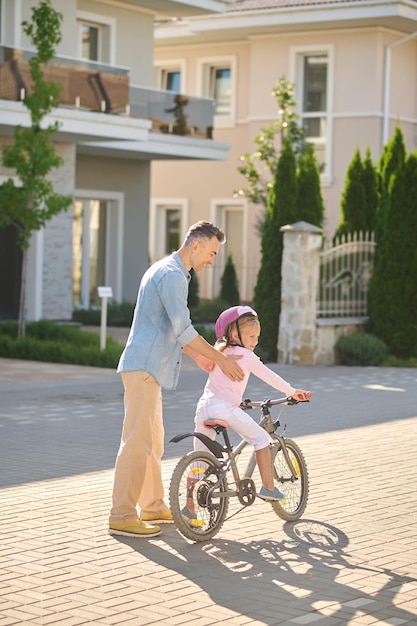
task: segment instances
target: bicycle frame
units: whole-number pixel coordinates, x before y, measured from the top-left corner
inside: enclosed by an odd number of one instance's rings
[[[235,448],[231,445],[226,426],[218,425],[214,420],[213,427],[217,434],[223,434],[224,447],[217,441],[212,439],[201,433],[186,433],[177,436],[170,440],[175,443],[186,437],[193,436],[199,439],[217,458],[222,459],[222,468],[219,474],[217,481],[210,490],[212,497],[227,498],[240,495],[239,487],[242,480],[237,465],[237,461],[244,448],[249,445],[247,441],[241,440]],[[295,404],[298,402],[289,397],[277,400],[267,400],[260,402],[252,402],[249,400],[244,400],[241,405],[242,410],[246,410],[257,407],[261,408],[263,417],[258,424],[267,431],[274,440],[274,445],[280,445],[289,468],[293,479],[297,479],[297,473],[289,455],[285,443],[285,437],[281,435],[277,435],[275,431],[280,424],[279,419],[273,422],[269,407],[279,404]],[[221,483],[223,478],[228,474],[231,470],[237,490],[222,492],[216,492],[215,490]],[[245,471],[243,475],[245,479],[251,479],[256,466],[256,455],[254,450],[250,457]],[[226,452],[227,458],[223,459]]]
[[[209,451],[199,450],[188,453],[179,460],[171,478],[170,491],[170,503],[173,516],[178,529],[183,536],[194,541],[202,541],[212,538],[220,529],[224,521],[253,503],[259,497],[252,477],[257,464],[255,450],[250,456],[243,474],[239,473],[238,460],[242,452],[249,443],[243,439],[234,447],[230,442],[227,423],[219,419],[205,422],[205,426],[214,429],[216,433],[223,436],[224,445],[202,433],[191,432],[178,435],[170,441],[177,442],[187,437],[197,437]],[[260,408],[262,413],[259,424],[270,436],[273,440],[270,447],[273,480],[279,489],[285,484],[285,497],[281,500],[272,500],[270,503],[277,516],[286,521],[295,521],[301,516],[305,509],[308,497],[308,472],[304,457],[298,445],[291,439],[284,436],[286,424],[280,434],[276,434],[281,415],[274,421],[271,416],[270,407],[279,404],[299,404],[290,397],[277,400],[265,400],[261,402],[253,402],[246,400],[240,405],[242,409]],[[242,507],[227,518],[228,504],[231,497],[237,497]],[[234,483],[230,489],[227,478],[230,471]]]

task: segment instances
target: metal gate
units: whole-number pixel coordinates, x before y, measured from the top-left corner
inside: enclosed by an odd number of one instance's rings
[[[372,271],[375,243],[373,233],[360,232],[342,236],[336,245],[331,247],[331,242],[320,254],[320,275],[317,298],[317,314],[318,318],[339,317],[358,317],[367,315],[367,294]]]

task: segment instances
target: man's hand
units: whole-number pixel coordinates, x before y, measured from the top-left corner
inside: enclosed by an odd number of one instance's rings
[[[223,355],[223,358],[219,364],[219,366],[224,374],[233,381],[239,381],[243,380],[244,376],[244,372],[236,362],[238,360],[243,357],[240,355],[231,355],[227,356]]]
[[[234,355],[226,356],[208,343],[199,335],[192,341],[184,346],[183,347],[183,352],[189,356],[201,367],[201,358],[206,359],[203,369],[206,371],[210,372],[216,364],[226,376],[233,381],[240,381],[244,379],[244,374],[241,368],[236,364],[236,360],[242,358],[242,355]],[[207,369],[208,363],[209,361],[211,364],[211,369]]]

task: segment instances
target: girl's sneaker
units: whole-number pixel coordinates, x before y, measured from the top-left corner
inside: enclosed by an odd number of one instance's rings
[[[189,522],[191,526],[198,526],[198,520],[195,513],[191,512],[187,507],[184,507],[181,511],[182,516]]]
[[[258,496],[262,499],[266,501],[275,501],[284,500],[285,498],[285,494],[283,493],[277,488],[276,487],[272,490],[267,489],[266,487],[262,486],[259,492]]]

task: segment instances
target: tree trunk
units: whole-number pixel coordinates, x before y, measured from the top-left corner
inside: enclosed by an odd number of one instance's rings
[[[18,332],[18,338],[25,337],[26,325],[26,296],[27,274],[28,251],[28,247],[24,247],[22,251],[22,266],[21,277],[20,294],[19,309]]]

